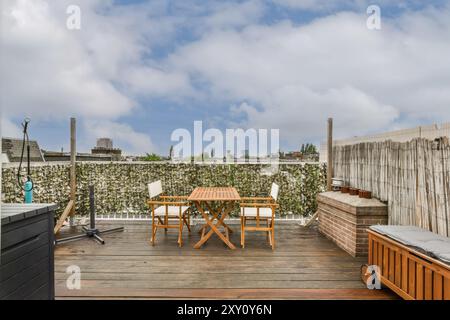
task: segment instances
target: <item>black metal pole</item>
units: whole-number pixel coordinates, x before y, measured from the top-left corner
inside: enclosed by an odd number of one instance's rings
[[[27,178],[30,179],[31,173],[31,158],[30,160],[31,150],[30,145],[28,139],[28,135],[27,137]]]
[[[84,234],[74,236],[66,238],[56,240],[56,244],[62,243],[87,237],[93,238],[101,244],[105,244],[105,242],[100,236],[99,234],[112,232],[123,231],[124,227],[113,228],[101,231],[96,229],[95,216],[95,191],[94,186],[90,185],[89,188],[89,193],[90,215],[90,228],[83,227]]]
[[[95,229],[95,193],[94,186],[90,185],[92,186],[89,186],[89,193],[90,211],[90,229]]]

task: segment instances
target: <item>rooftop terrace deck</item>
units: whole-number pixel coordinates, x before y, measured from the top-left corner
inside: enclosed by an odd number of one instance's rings
[[[203,248],[197,250],[192,247],[200,239],[196,226],[190,235],[184,234],[184,247],[178,248],[176,231],[170,229],[166,236],[163,231],[158,232],[156,246],[152,247],[147,240],[149,227],[148,223],[127,222],[124,232],[105,235],[106,244],[102,246],[89,239],[58,245],[55,252],[56,292],[57,298],[85,298],[89,299],[104,298],[143,298],[147,299],[164,298],[273,299],[397,299],[395,295],[387,290],[367,290],[360,279],[360,266],[366,262],[366,258],[353,258],[315,230],[294,225],[280,224],[276,226],[276,251],[271,251],[263,233],[247,233],[246,249],[229,250],[218,238],[213,236]],[[78,265],[81,269],[81,290],[67,290],[66,285],[67,274],[65,269],[71,265]],[[231,234],[231,240],[238,246],[240,238],[238,225],[234,227],[238,231]],[[98,227],[103,228],[117,226],[117,222],[102,222]],[[67,235],[77,230],[65,230],[62,235]]]

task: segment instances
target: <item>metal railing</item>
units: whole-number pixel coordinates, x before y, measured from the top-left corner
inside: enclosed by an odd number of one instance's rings
[[[132,213],[134,214],[122,213],[118,213],[114,214],[96,214],[96,220],[101,221],[151,221],[151,216],[148,214],[138,214]],[[309,221],[311,216],[305,216],[294,214],[288,214],[281,216],[276,214],[275,221],[280,222],[288,222],[297,223],[302,225]],[[191,221],[194,221],[194,223],[204,223],[204,218],[198,217],[191,218]],[[240,222],[240,217],[229,217],[226,221],[233,221]]]

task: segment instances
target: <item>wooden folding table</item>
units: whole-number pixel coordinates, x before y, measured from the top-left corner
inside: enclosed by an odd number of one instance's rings
[[[188,198],[188,201],[193,202],[196,206],[198,210],[202,215],[206,223],[203,227],[200,241],[198,241],[194,248],[199,249],[215,232],[223,242],[231,249],[235,249],[234,244],[229,239],[229,233],[233,231],[225,224],[224,220],[233,209],[236,203],[241,199],[237,191],[234,187],[197,187]],[[212,216],[212,218],[209,218],[203,206],[205,206]],[[224,235],[218,228],[222,226],[226,233]],[[213,203],[217,203],[218,207],[214,209]],[[207,233],[208,227],[210,229]],[[217,220],[215,224],[213,222]]]

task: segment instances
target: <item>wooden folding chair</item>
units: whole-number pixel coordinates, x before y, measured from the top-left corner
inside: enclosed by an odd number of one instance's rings
[[[167,233],[167,229],[178,229],[179,232],[178,239],[179,248],[183,245],[182,238],[183,225],[185,224],[190,232],[190,209],[189,202],[186,201],[188,197],[186,196],[169,196],[163,195],[162,185],[161,181],[156,181],[148,185],[150,199],[148,203],[151,209],[152,217],[152,223],[151,242],[153,246],[155,243],[156,233],[158,228],[163,228]],[[169,224],[169,222],[174,220],[178,220],[178,224]]]
[[[271,189],[270,197],[241,197],[242,202],[240,203],[241,211],[240,215],[241,217],[241,244],[242,248],[245,248],[245,231],[260,231],[267,232],[267,236],[269,243],[273,249],[275,248],[274,227],[275,215],[275,211],[278,206],[276,202],[278,196],[279,186],[273,182]],[[256,225],[247,225],[247,221],[256,221]],[[261,222],[266,222],[265,225],[261,225]]]

